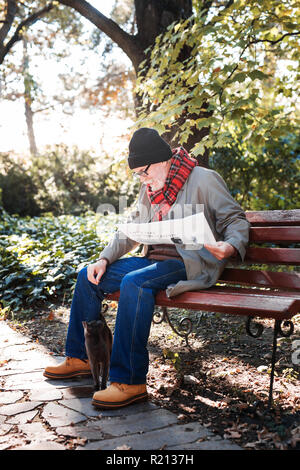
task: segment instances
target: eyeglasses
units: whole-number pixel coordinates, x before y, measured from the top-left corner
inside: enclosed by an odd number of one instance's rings
[[[137,177],[148,175],[148,170],[151,165],[150,163],[145,169],[138,172],[133,172],[133,175]]]

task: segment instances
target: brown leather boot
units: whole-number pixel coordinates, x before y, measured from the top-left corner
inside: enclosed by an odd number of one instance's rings
[[[66,379],[84,375],[91,375],[90,365],[88,360],[82,360],[77,358],[67,357],[66,358],[63,363],[55,366],[49,366],[45,368],[43,375],[48,378],[55,379]]]
[[[134,403],[145,401],[148,399],[148,396],[145,384],[135,385],[130,385],[118,383],[113,382],[107,389],[100,391],[94,392],[92,403],[95,407],[103,409],[116,409]]]

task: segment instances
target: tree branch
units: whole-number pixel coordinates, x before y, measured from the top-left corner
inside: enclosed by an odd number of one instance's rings
[[[240,54],[239,59],[236,66],[233,69],[227,78],[224,80],[223,85],[230,80],[230,79],[237,69],[238,69],[240,60],[244,54],[244,53],[248,48],[250,46],[254,44],[256,44],[260,42],[267,42],[272,44],[276,44],[281,41],[286,37],[289,36],[300,35],[300,31],[295,33],[286,33],[280,38],[274,41],[266,39],[261,39],[253,40],[247,43]],[[223,88],[220,94],[220,101],[223,93]],[[214,97],[217,93],[217,92],[213,95]]]
[[[3,25],[0,30],[0,46],[4,44],[3,43],[11,27],[14,20],[17,9],[16,0],[7,0],[6,5],[6,13],[5,20],[1,23],[3,23]]]
[[[231,7],[231,6],[234,2],[234,0],[229,0],[224,7],[224,11],[225,10]]]
[[[275,40],[263,39],[256,39],[252,41],[249,42],[248,45],[256,44],[260,42],[267,42],[273,45],[277,44],[277,43],[282,41],[285,37],[290,36],[300,35],[300,32],[296,32],[294,33],[286,33],[280,38],[274,41]]]
[[[52,2],[51,2],[42,9],[37,11],[29,16],[18,25],[15,32],[12,37],[4,47],[0,47],[0,64],[2,64],[5,57],[15,43],[22,39],[22,29],[28,27],[32,25],[37,21],[48,13],[54,6]]]
[[[135,69],[137,71],[140,63],[144,58],[144,54],[142,48],[137,43],[135,37],[129,34],[120,28],[118,24],[104,15],[86,1],[84,0],[57,0],[62,4],[70,7],[74,9],[83,16],[94,24],[99,29],[103,32],[125,52],[132,62]]]

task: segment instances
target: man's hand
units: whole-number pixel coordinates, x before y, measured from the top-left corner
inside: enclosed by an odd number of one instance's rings
[[[103,260],[100,260],[95,263],[88,265],[87,270],[87,276],[88,280],[94,284],[98,285],[99,282],[104,273],[105,273],[107,265],[107,261],[105,259],[101,259]]]
[[[237,250],[230,244],[226,242],[220,241],[213,244],[204,244],[204,247],[213,254],[216,258],[220,260],[234,256],[237,254]]]

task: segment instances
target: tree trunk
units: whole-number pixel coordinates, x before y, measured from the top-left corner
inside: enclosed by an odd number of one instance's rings
[[[26,99],[26,95],[25,97],[25,113],[27,128],[27,133],[29,141],[30,153],[35,156],[38,154],[38,151],[35,138],[33,123],[33,112],[31,108],[30,104]]]
[[[135,0],[136,18],[138,30],[137,39],[139,43],[144,50],[153,45],[157,36],[165,31],[170,24],[177,21],[184,20],[190,17],[193,13],[191,0],[178,0],[158,2],[155,0]],[[177,124],[172,126],[172,128],[162,136],[169,142],[172,147],[181,146],[181,141],[174,138],[174,136],[186,118],[195,119],[205,117],[209,114],[204,112],[200,115],[185,115],[180,117]],[[209,128],[203,128],[200,130],[195,126],[192,133],[183,145],[189,151],[205,136],[209,134]],[[181,51],[179,55],[178,61],[182,63],[182,68],[185,68],[184,61],[190,57],[191,49],[185,46]],[[208,167],[208,152],[206,149],[204,155],[196,157],[200,166]]]
[[[29,60],[27,48],[27,41],[25,37],[23,37],[23,66],[24,88],[25,113],[27,128],[27,133],[29,141],[30,152],[35,156],[38,154],[34,130],[33,121],[33,116],[34,114],[31,107],[32,101],[32,84],[28,77],[30,77],[28,69]]]
[[[154,44],[155,38],[166,30],[168,26],[177,21],[186,19],[192,15],[192,0],[171,0],[167,1],[147,0],[135,0],[135,4],[136,20],[138,32],[136,38],[140,46],[143,51]]]

